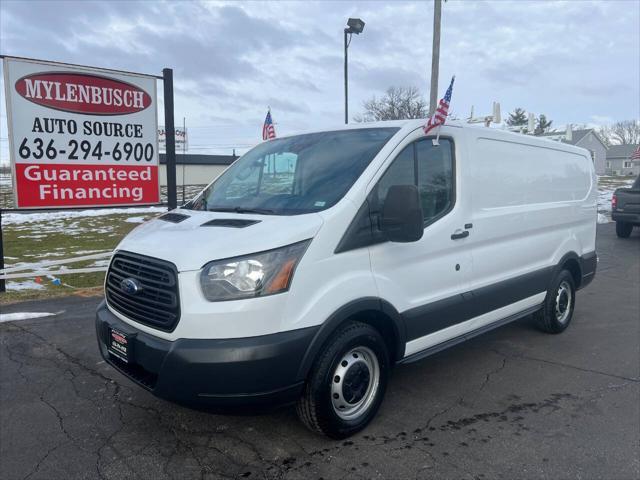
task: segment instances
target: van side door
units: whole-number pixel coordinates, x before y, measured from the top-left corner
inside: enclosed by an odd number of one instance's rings
[[[465,319],[464,295],[468,292],[472,267],[472,257],[464,227],[469,221],[470,206],[463,192],[464,185],[461,173],[464,158],[454,136],[441,136],[438,146],[433,145],[432,137],[427,137],[420,131],[407,138],[398,147],[399,152],[377,178],[369,196],[374,226],[376,215],[384,202],[387,191],[391,185],[415,184],[419,188],[424,219],[424,236],[414,243],[395,243],[386,241],[369,247],[372,270],[380,298],[391,303],[402,316],[406,326],[407,341],[405,356],[413,354],[460,334],[460,327],[455,325]]]

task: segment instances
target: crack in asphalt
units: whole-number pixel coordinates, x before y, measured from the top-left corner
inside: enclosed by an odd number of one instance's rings
[[[99,465],[102,458],[102,452],[106,447],[110,447],[129,469],[133,472],[125,457],[111,443],[112,439],[121,432],[125,425],[122,416],[121,403],[128,403],[119,397],[121,387],[117,382],[98,371],[87,366],[79,359],[69,354],[47,339],[24,327],[14,323],[13,326],[23,333],[33,336],[42,343],[55,351],[76,367],[101,381],[105,388],[102,396],[115,400],[118,407],[120,427],[107,437],[100,447],[90,453],[96,454],[96,470],[100,478],[104,478]],[[58,380],[54,380],[39,393],[39,400],[46,405],[55,413],[61,432],[68,438],[69,442],[80,449],[84,450],[67,431],[64,426],[64,419],[56,407],[44,398],[47,390]],[[73,381],[78,376],[67,367],[63,372],[69,372],[72,376],[69,382],[78,397],[91,403],[102,410],[94,400],[79,394]],[[58,369],[63,370],[57,360],[45,358],[40,356],[35,357],[25,352],[21,352],[17,355],[37,360],[45,360],[55,365]],[[61,445],[58,445],[49,450],[38,463],[35,469],[28,476],[33,475],[50,454]],[[15,358],[11,358],[20,367],[26,364]],[[110,397],[108,385],[112,385],[116,388]],[[21,375],[28,381],[28,377]]]
[[[494,350],[491,350],[495,353],[503,357],[501,365],[497,368],[486,373],[485,378],[481,385],[480,384],[479,391],[485,390],[484,389],[489,382],[492,376],[498,373],[504,369],[506,365],[507,359],[507,357]]]
[[[37,463],[30,473],[23,477],[23,480],[27,480],[34,475],[40,470],[41,466],[52,453],[59,448],[66,445],[66,441],[65,443],[53,446],[54,447],[49,448],[45,454]]]
[[[593,369],[590,369],[560,362],[530,356],[522,354],[506,354],[495,349],[494,352],[505,357],[532,361],[544,363],[552,365],[559,366],[583,372],[606,376],[636,383],[640,383],[640,378],[636,378],[613,374]]]

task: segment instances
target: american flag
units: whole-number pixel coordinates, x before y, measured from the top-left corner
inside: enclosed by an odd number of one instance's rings
[[[263,140],[268,140],[276,138],[276,134],[272,119],[270,110],[268,110],[263,126],[262,135]]]
[[[631,156],[631,160],[640,160],[640,144],[634,151]]]
[[[433,129],[439,126],[444,124],[448,114],[449,107],[451,100],[453,84],[454,84],[455,76],[453,76],[450,84],[445,94],[444,98],[440,99],[438,106],[435,112],[428,120],[423,128],[426,135]]]

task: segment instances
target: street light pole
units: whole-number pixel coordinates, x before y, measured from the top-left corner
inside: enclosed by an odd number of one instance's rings
[[[432,116],[435,112],[437,102],[439,67],[440,45],[441,15],[441,10],[442,0],[434,0],[434,13],[433,34],[432,55],[431,78],[430,93],[429,116]]]
[[[358,18],[349,18],[347,24],[347,28],[344,29],[344,88],[345,110],[345,124],[348,124],[348,49],[351,39],[352,33],[358,35],[364,30],[365,22]]]
[[[345,124],[348,124],[348,39],[349,29],[345,28],[344,31],[344,98],[345,106],[344,110],[345,118],[344,120]]]

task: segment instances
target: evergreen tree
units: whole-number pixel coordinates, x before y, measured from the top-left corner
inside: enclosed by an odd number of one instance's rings
[[[516,108],[513,112],[509,114],[509,118],[506,121],[507,125],[512,126],[520,126],[527,125],[528,121],[525,109],[520,108]]]
[[[538,119],[536,128],[535,129],[535,135],[541,135],[549,130],[551,126],[553,121],[551,120],[547,120],[546,116],[543,114],[541,114]]]

